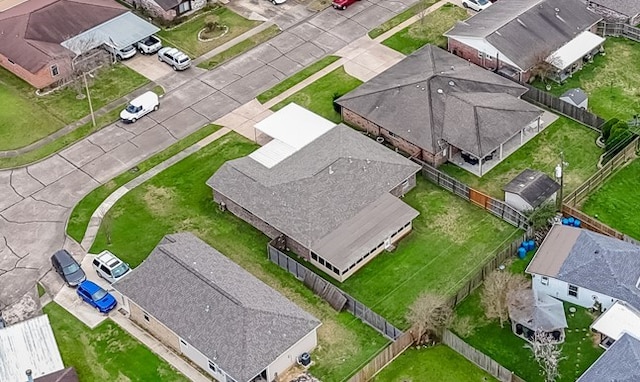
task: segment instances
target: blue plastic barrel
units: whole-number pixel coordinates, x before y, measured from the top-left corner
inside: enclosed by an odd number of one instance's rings
[[[528,251],[531,251],[535,249],[535,241],[533,240],[529,240],[528,243]]]
[[[562,218],[561,223],[562,221],[562,225],[568,225],[568,219],[566,218]]]
[[[575,220],[574,217],[569,217],[568,220],[568,225],[573,226]]]
[[[518,256],[520,259],[524,259],[526,257],[526,253],[527,253],[526,249],[522,247],[521,246],[518,250]]]
[[[574,227],[579,227],[581,226],[581,222],[580,220],[576,218],[574,221]]]

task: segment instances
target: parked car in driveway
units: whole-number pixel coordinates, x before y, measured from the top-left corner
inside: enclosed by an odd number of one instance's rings
[[[136,54],[136,50],[134,46],[132,45],[127,46],[122,48],[118,48],[110,45],[109,44],[105,44],[104,46],[106,50],[112,54],[117,58],[115,59],[122,60],[127,59],[132,57]]]
[[[155,53],[161,49],[162,45],[161,40],[157,37],[152,35],[136,43],[136,46],[141,54],[151,54]]]
[[[86,276],[79,264],[71,255],[68,251],[63,249],[54,253],[51,258],[52,265],[56,272],[61,276],[68,286],[74,287],[86,280]]]
[[[106,280],[111,283],[113,283],[128,274],[131,270],[128,264],[124,262],[108,251],[104,250],[93,259],[92,265],[98,276]]]
[[[359,0],[333,0],[332,5],[333,8],[336,9],[340,10],[344,10],[349,6],[353,4]]]
[[[121,119],[126,122],[135,123],[138,119],[151,112],[159,109],[159,99],[158,95],[151,91],[148,91],[132,100],[120,114]]]
[[[185,70],[191,66],[191,60],[186,54],[175,48],[169,47],[164,47],[158,51],[158,59],[168,64],[175,70]]]
[[[464,8],[468,8],[478,12],[483,10],[489,7],[493,3],[488,0],[462,0],[462,4]]]
[[[78,285],[77,293],[82,299],[84,301],[102,313],[107,313],[117,306],[117,300],[109,293],[98,285],[91,281],[86,280]]]

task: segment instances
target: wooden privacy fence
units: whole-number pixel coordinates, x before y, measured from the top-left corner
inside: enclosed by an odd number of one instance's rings
[[[348,380],[350,382],[367,382],[377,374],[381,370],[414,343],[412,329],[403,334],[394,342],[385,348],[372,359],[367,364]]]
[[[339,311],[346,310],[372,327],[392,341],[396,341],[403,335],[402,331],[398,329],[368,307],[337,287],[316,274],[294,259],[277,249],[269,243],[268,246],[268,256],[271,261],[286,270],[300,280],[316,294],[324,299],[335,309]]]
[[[541,90],[527,84],[524,84],[529,90],[520,97],[524,100],[544,106],[581,123],[597,131],[601,131],[601,127],[605,122],[605,120],[594,114],[588,111],[570,104],[560,99],[554,95]]]
[[[597,26],[597,33],[602,36],[609,36],[624,37],[635,41],[640,43],[640,28],[639,28],[623,23],[608,22],[602,21]]]
[[[474,189],[452,177],[440,171],[434,167],[416,158],[410,158],[422,166],[422,173],[424,177],[443,188],[450,191],[466,200],[471,202],[479,206],[508,223],[522,229],[527,229],[529,223],[527,217],[512,207],[501,201],[479,191]]]
[[[490,374],[502,382],[524,382],[524,380],[483,353],[477,350],[448,330],[445,330],[442,340],[444,344],[445,344],[470,361]]]

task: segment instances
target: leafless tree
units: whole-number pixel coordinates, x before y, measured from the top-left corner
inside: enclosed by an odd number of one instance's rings
[[[535,63],[530,70],[531,76],[531,80],[537,77],[545,84],[550,75],[551,75],[558,70],[557,66],[560,66],[562,62],[559,56],[554,53],[547,50],[543,50],[536,54],[535,59]]]
[[[539,365],[545,378],[545,382],[555,382],[560,376],[558,368],[559,362],[563,359],[561,349],[549,334],[539,329],[534,334],[534,338],[532,344],[532,350],[535,359]]]
[[[508,294],[513,291],[517,291],[527,288],[528,281],[523,275],[515,274],[505,270],[494,270],[485,278],[483,288],[481,294],[481,302],[484,308],[486,317],[490,319],[498,319],[501,327],[504,327],[504,323],[508,321],[509,316],[508,311]]]
[[[416,343],[421,344],[429,342],[442,335],[442,331],[450,325],[452,318],[452,308],[447,302],[445,298],[439,295],[428,293],[422,293],[410,306],[406,316],[407,320],[417,332],[416,335]]]
[[[417,3],[416,13],[418,16],[421,26],[425,21],[425,17],[428,13],[428,9],[433,5],[433,1],[429,0],[420,0],[418,4]]]
[[[84,95],[84,84],[83,77],[86,73],[90,73],[100,67],[108,65],[113,62],[109,53],[99,47],[98,41],[94,38],[89,37],[81,40],[74,40],[73,44],[70,48],[76,55],[71,61],[70,67],[64,73],[62,82],[76,91],[79,96]],[[90,81],[91,77],[85,80]]]

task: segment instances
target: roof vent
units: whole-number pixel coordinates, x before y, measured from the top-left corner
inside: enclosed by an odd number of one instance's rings
[[[333,171],[332,166],[329,166],[329,173],[331,176],[334,172],[334,169]]]
[[[597,248],[594,252],[594,254],[599,254],[599,250]]]
[[[448,84],[450,86],[455,86],[455,82],[453,81],[449,81]]]
[[[453,64],[452,66],[451,64],[451,70],[453,71],[455,69]]]
[[[560,9],[556,7],[555,9],[554,7],[555,12],[558,13],[560,12]]]
[[[349,154],[348,159],[349,163],[352,163],[352,156],[350,155]]]
[[[437,93],[439,94],[443,94],[444,93],[442,89],[437,89]]]

